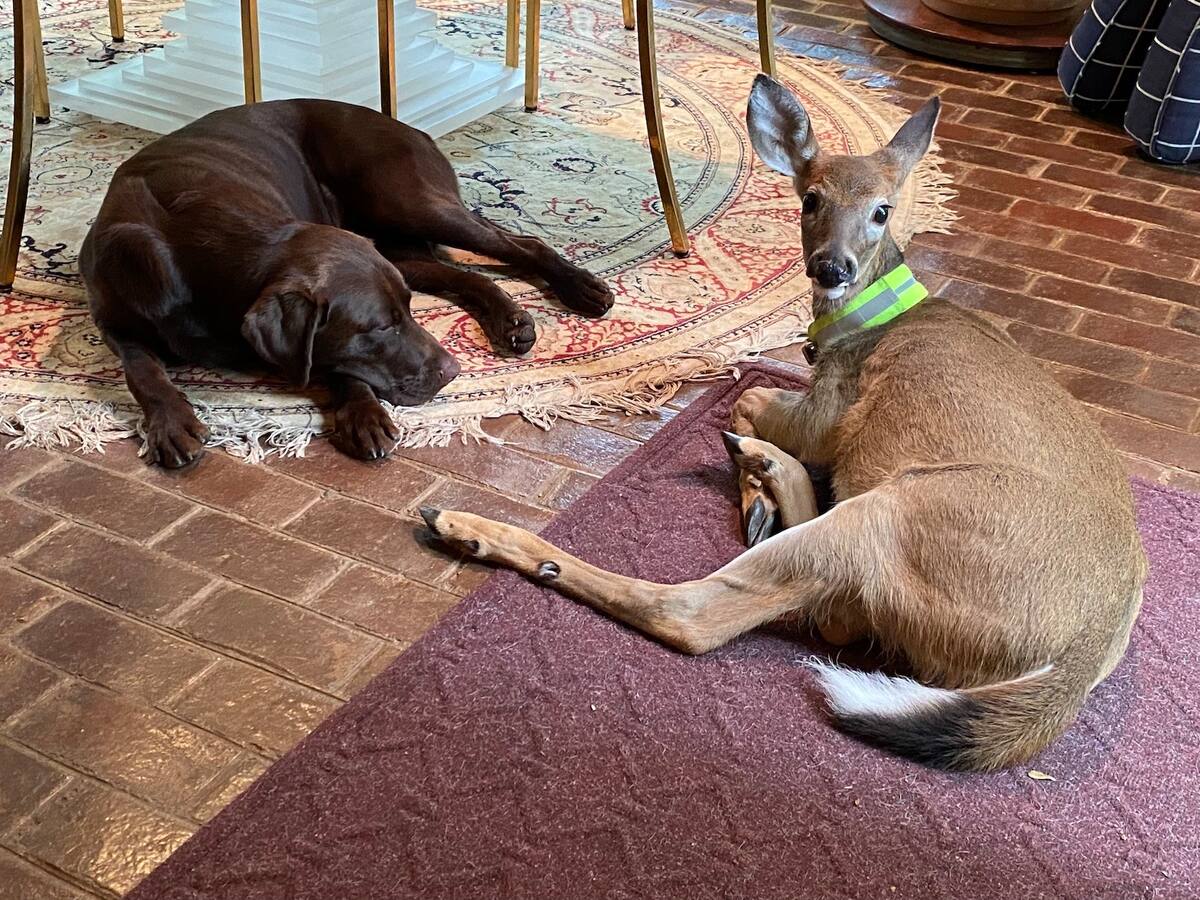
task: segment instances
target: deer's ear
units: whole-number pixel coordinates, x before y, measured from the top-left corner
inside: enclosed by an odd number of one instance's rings
[[[747,125],[752,145],[761,159],[774,170],[789,176],[800,176],[820,151],[807,114],[802,105],[790,91],[771,77],[760,74],[756,77],[748,102]]]
[[[903,183],[916,165],[929,149],[940,110],[940,98],[936,96],[930,99],[904,123],[889,143],[877,153],[896,169],[897,187]]]

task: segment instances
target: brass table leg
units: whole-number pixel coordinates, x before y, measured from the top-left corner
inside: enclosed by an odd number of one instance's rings
[[[756,11],[758,38],[761,66],[762,71],[772,77],[776,76],[774,49],[773,15],[772,0],[756,0]]]
[[[690,243],[686,232],[673,178],[664,134],[657,76],[653,11],[653,0],[636,0],[637,28],[642,92],[647,124],[647,130],[655,173],[673,250],[677,256],[683,257],[690,253]]]
[[[48,94],[48,83],[40,19],[35,6],[33,18],[31,24],[31,44],[29,49],[35,55],[35,88],[33,108],[34,119],[38,123],[44,124],[50,121],[50,110]]]
[[[261,62],[260,51],[258,8],[258,0],[241,0],[241,25],[245,100],[247,104],[259,102],[262,98]]]
[[[525,99],[524,103],[526,111],[534,111],[538,108],[540,80],[540,0],[527,0]]]
[[[125,39],[125,29],[123,15],[122,0],[108,0],[108,4],[110,25],[110,31],[113,41],[122,43]]]
[[[624,28],[631,31],[635,29],[635,17],[633,0],[622,0],[622,13]]]
[[[28,193],[33,130],[32,112],[34,105],[34,89],[37,78],[36,67],[37,58],[33,41],[38,14],[36,0],[14,0],[14,95],[12,151],[6,197],[3,231],[0,235],[0,288],[10,289],[14,280]]]
[[[520,0],[506,0],[505,61],[507,66],[515,68],[519,65],[520,25]]]
[[[394,119],[397,115],[396,49],[395,44],[395,10],[393,0],[377,0],[378,16],[378,35],[379,67],[381,98],[381,112]]]

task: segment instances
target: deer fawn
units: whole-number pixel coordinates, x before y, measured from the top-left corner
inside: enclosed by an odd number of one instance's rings
[[[705,579],[665,586],[603,572],[520,529],[465,513],[422,509],[433,533],[473,555],[511,568],[593,606],[686,653],[703,653],[784,614],[801,613],[835,645],[869,637],[910,667],[916,680],[813,664],[839,724],[852,734],[923,763],[959,770],[989,770],[1025,761],[1068,728],[1092,688],[1109,674],[1123,655],[1139,606],[1147,567],[1135,523],[1130,487],[1120,462],[1086,412],[1007,336],[977,315],[925,295],[889,232],[888,219],[898,191],[929,147],[940,104],[935,97],[909,119],[886,147],[866,157],[834,156],[821,151],[803,106],[780,83],[760,74],[749,97],[748,126],[755,150],[769,166],[793,178],[802,204],[801,226],[816,319],[808,334],[816,365],[807,394],[755,387],[740,396],[725,443],[741,471],[750,549]],[[818,517],[804,462],[829,468],[837,504]],[[785,529],[768,538],[772,518]]]

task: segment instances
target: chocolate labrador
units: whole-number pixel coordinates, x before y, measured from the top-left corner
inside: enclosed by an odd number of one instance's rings
[[[335,401],[334,443],[361,459],[387,455],[398,434],[380,399],[397,406],[425,403],[458,374],[460,366],[410,315],[411,290],[447,295],[475,317],[494,346],[507,353],[526,354],[536,341],[533,320],[484,275],[455,268],[437,257],[439,245],[467,249],[540,276],[568,308],[589,316],[605,315],[614,298],[602,281],[564,259],[541,240],[505,231],[464,207],[454,171],[429,136],[368,108],[324,100],[284,100],[220,110],[152,143],[120,166],[82,249],[80,262],[92,313],[106,342],[121,359],[129,388],[144,413],[149,459],[171,468],[186,465],[201,455],[207,431],[182,393],[170,383],[164,362],[245,368],[268,364],[302,387],[315,375],[327,380]]]

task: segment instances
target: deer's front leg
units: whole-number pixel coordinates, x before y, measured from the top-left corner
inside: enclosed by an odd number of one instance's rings
[[[810,392],[806,393],[761,387],[748,388],[737,400],[731,416],[731,430],[736,434],[757,438],[775,445],[785,452],[803,462],[818,465],[831,464],[833,430],[850,402],[838,392],[825,389],[818,381]]]

